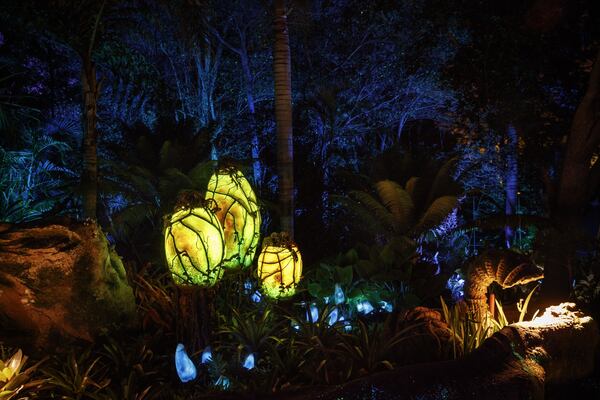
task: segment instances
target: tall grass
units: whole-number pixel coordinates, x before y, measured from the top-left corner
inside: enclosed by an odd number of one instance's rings
[[[488,311],[483,318],[479,319],[465,307],[461,307],[460,302],[449,308],[441,296],[440,298],[444,319],[453,336],[453,354],[454,358],[459,358],[460,356],[468,354],[480,346],[483,341],[509,324],[501,302],[496,299],[495,302],[497,312],[493,317]],[[520,299],[516,306],[519,313],[519,317],[517,322],[523,322],[527,313],[528,307],[533,294],[539,286],[539,285],[530,291],[525,300]],[[533,317],[534,319],[537,314],[537,310]]]

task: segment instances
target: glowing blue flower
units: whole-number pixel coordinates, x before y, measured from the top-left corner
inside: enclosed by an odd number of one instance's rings
[[[250,280],[246,280],[244,283],[244,289],[247,294],[252,288],[252,282]]]
[[[293,320],[292,319],[291,324],[292,328],[296,331],[299,331],[300,330],[300,326],[299,323]]]
[[[217,380],[215,383],[216,386],[219,386],[223,388],[221,389],[227,390],[230,386],[230,381],[228,377],[221,375]]]
[[[328,325],[331,326],[335,324],[338,320],[339,313],[337,308],[333,308],[328,317]]]
[[[210,346],[207,346],[203,351],[201,357],[201,363],[204,364],[208,363],[212,361],[212,351]]]
[[[310,315],[307,311],[306,320],[309,322],[314,322],[318,321],[319,317],[319,312],[318,308],[314,305],[311,305],[310,308]]]
[[[347,322],[344,322],[344,330],[347,332],[351,332],[353,328],[350,322],[349,321],[345,321]]]
[[[357,310],[358,312],[363,314],[367,314],[371,313],[374,309],[374,308],[368,300],[362,300],[357,303]]]
[[[390,303],[386,301],[381,301],[380,304],[382,310],[386,312],[392,312],[393,310],[393,305]]]
[[[243,364],[243,367],[248,370],[250,370],[254,368],[255,364],[255,358],[253,353],[250,353],[246,358]]]
[[[185,348],[183,344],[179,343],[176,348],[175,357],[175,364],[177,373],[180,380],[184,383],[194,380],[196,378],[197,374],[196,368],[192,361],[186,353]]]
[[[261,301],[262,297],[261,293],[259,291],[255,291],[251,296],[251,300],[256,303],[259,303]]]
[[[335,304],[338,305],[344,302],[345,301],[345,297],[344,293],[339,284],[336,284],[335,287],[334,294]]]
[[[457,272],[448,279],[446,287],[452,292],[452,296],[454,300],[458,300],[464,298],[464,286],[465,280]]]

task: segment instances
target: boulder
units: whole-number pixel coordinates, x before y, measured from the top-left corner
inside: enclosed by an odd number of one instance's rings
[[[122,261],[111,247],[101,229],[94,223],[62,221],[58,223],[17,225],[0,225],[0,334],[5,341],[22,345],[35,345],[38,349],[49,348],[65,340],[76,339],[91,341],[96,337],[111,330],[128,326],[136,321],[136,307],[133,291],[129,285]]]

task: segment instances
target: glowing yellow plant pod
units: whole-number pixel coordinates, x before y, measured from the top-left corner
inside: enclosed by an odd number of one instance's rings
[[[165,251],[167,263],[176,284],[184,285],[213,286],[221,277],[223,273],[221,264],[224,254],[224,232],[217,217],[209,205],[203,205],[194,207],[180,207],[172,215],[167,223],[165,231]]]
[[[258,276],[261,282],[262,292],[266,295],[272,298],[282,298],[291,296],[295,294],[296,287],[301,278],[302,270],[302,261],[300,252],[296,244],[288,238],[286,234],[274,234],[264,240],[263,247],[258,259]]]
[[[207,188],[206,199],[211,199],[215,201],[218,208],[216,214],[223,228],[225,237],[225,253],[223,264],[225,268],[246,267],[251,266],[260,238],[260,232],[261,218],[256,196],[248,181],[240,171],[234,168],[223,168],[212,175]]]

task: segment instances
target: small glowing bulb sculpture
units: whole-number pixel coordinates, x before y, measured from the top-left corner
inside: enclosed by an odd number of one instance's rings
[[[234,168],[222,168],[213,174],[207,187],[206,198],[214,200],[218,206],[216,214],[223,228],[225,237],[225,254],[223,262],[224,268],[234,268],[240,266],[244,268],[252,265],[260,237],[261,218],[256,196],[248,181],[240,171]]]
[[[176,369],[179,379],[184,383],[191,381],[195,379],[197,375],[197,371],[195,366],[190,358],[186,352],[183,344],[179,343],[176,348],[175,357],[175,361]]]
[[[300,280],[302,272],[302,261],[299,249],[286,233],[274,234],[264,240],[263,247],[258,259],[258,276],[260,280],[263,293],[272,298],[282,298],[294,295],[296,287]]]
[[[220,278],[223,272],[221,265],[224,254],[224,234],[220,224],[213,210],[211,202],[206,202],[200,198],[195,198],[177,207],[175,212],[171,215],[165,230],[165,252],[168,266],[177,285],[213,286]]]

